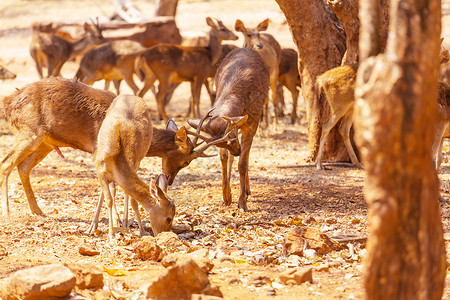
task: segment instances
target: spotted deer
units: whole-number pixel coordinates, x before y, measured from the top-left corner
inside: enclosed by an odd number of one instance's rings
[[[108,91],[95,89],[77,81],[56,77],[52,77],[29,84],[3,99],[3,105],[6,119],[9,124],[14,135],[15,141],[0,166],[1,203],[3,216],[9,216],[8,190],[8,177],[16,166],[32,213],[42,215],[43,213],[37,204],[35,196],[30,183],[30,171],[51,152],[55,149],[61,156],[60,147],[69,147],[93,154],[96,149],[98,132],[108,109],[116,95]],[[153,128],[153,137],[146,156],[156,156],[162,158],[162,169],[168,181],[171,185],[177,173],[194,159],[204,156],[205,145],[195,149],[185,127],[178,128],[172,121],[166,129]]]
[[[281,46],[272,35],[265,33],[259,33],[262,31],[266,31],[269,24],[269,19],[266,19],[253,28],[246,28],[243,22],[238,19],[235,23],[235,30],[242,33],[244,37],[244,47],[250,47],[256,50],[260,55],[269,68],[270,72],[270,87],[275,117],[275,124],[278,123],[279,107],[277,99],[277,87],[279,75],[279,67],[281,60]],[[264,119],[266,126],[268,123],[268,98],[264,108]]]
[[[73,41],[70,41],[53,33],[43,32],[37,29],[33,29],[32,38],[30,46],[30,52],[31,56],[35,62],[38,73],[40,78],[43,78],[43,68],[47,68],[47,73],[46,77],[55,76],[59,76],[61,69],[65,62],[87,51],[96,45],[106,42],[102,35],[101,29],[98,21],[94,24],[84,23],[85,35],[77,40]]]
[[[112,79],[116,87],[117,94],[119,94],[120,82],[121,80],[125,80],[136,96],[139,90],[134,81],[133,76],[136,72],[136,62],[140,55],[146,48],[137,42],[129,40],[115,40],[117,41],[108,42],[101,46],[92,49],[85,53],[80,62],[80,64],[75,77],[84,83],[91,85],[96,81],[104,79],[105,81],[106,89]]]
[[[259,54],[255,50],[248,48],[241,48],[232,51],[225,59],[217,71],[215,81],[217,89],[217,98],[211,110],[201,119],[188,119],[189,125],[208,134],[214,141],[232,131],[236,140],[217,144],[220,149],[220,156],[222,167],[222,186],[223,198],[225,205],[231,205],[232,200],[230,184],[232,156],[240,156],[238,166],[241,192],[239,197],[238,208],[248,212],[247,199],[250,194],[250,190],[248,170],[249,164],[249,156],[254,136],[257,130],[270,85],[269,70]],[[237,139],[238,128],[241,133],[241,141]],[[202,138],[208,140],[207,136]]]
[[[239,38],[231,31],[219,20],[214,21],[211,17],[207,17],[206,22],[210,26],[209,39],[209,43],[207,47],[194,47],[165,44],[158,44],[144,52],[142,58],[141,68],[145,74],[145,81],[143,86],[138,95],[143,97],[147,91],[151,88],[157,79],[159,83],[156,99],[160,119],[167,120],[167,115],[165,110],[166,98],[171,82],[178,82],[189,81],[191,84],[191,92],[192,96],[191,107],[191,116],[200,117],[200,108],[199,108],[201,88],[203,84],[221,55],[223,40],[236,40]]]

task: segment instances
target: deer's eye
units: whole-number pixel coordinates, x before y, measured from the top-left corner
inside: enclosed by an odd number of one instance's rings
[[[169,216],[166,220],[167,224],[169,224],[173,221],[172,220]]]
[[[189,164],[190,163],[186,161],[185,163],[184,161],[183,167],[187,167]]]

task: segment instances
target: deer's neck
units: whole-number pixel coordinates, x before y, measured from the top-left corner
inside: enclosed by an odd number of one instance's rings
[[[222,48],[222,44],[221,40],[218,39],[216,35],[212,30],[210,33],[210,35],[208,47],[210,52],[211,58],[211,64],[214,65],[216,64],[219,59],[221,55]]]
[[[178,146],[174,143],[175,139],[175,132],[168,130],[160,129],[153,127],[153,135],[151,145],[148,151],[146,157],[153,157],[155,156],[160,157],[164,157],[169,151],[173,150]]]
[[[71,58],[72,58],[82,53],[90,44],[91,43],[90,40],[86,34],[85,36],[71,43],[72,52],[71,54]]]

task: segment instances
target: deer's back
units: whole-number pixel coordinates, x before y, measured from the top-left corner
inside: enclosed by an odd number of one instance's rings
[[[104,160],[108,158],[114,158],[120,155],[128,161],[131,166],[136,167],[134,163],[139,163],[146,155],[150,146],[152,138],[153,130],[150,113],[148,107],[140,97],[129,95],[120,95],[116,97],[107,111],[106,116],[99,131],[98,140],[97,159]]]
[[[325,72],[317,78],[317,82],[316,83],[319,91],[324,90],[328,102],[333,106],[334,102],[337,105],[341,105],[354,102],[354,90],[356,75],[356,67],[348,65],[338,67],[334,68]]]
[[[248,115],[250,121],[259,122],[264,104],[267,97],[270,82],[269,77],[269,69],[257,52],[249,48],[238,48],[229,53],[219,68],[216,75],[217,99],[214,105],[216,108],[212,114],[220,113],[226,116],[237,116]]]
[[[152,47],[143,54],[148,64],[154,73],[158,76],[159,74],[175,72],[177,73],[179,77],[185,80],[192,80],[201,71],[206,71],[205,76],[209,75],[211,67],[211,58],[209,53],[205,47],[191,47],[166,44],[159,44]]]
[[[70,53],[70,43],[64,39],[60,37],[50,33],[38,32],[34,32],[31,45],[31,52],[35,51],[45,53],[49,58],[54,60],[63,57],[69,57]]]
[[[51,77],[25,86],[3,100],[5,116],[15,134],[19,136],[35,135],[43,136],[46,142],[53,145],[62,147],[67,146],[89,152],[93,152],[99,128],[108,108],[115,96],[112,92],[92,88],[76,81],[57,77]]]

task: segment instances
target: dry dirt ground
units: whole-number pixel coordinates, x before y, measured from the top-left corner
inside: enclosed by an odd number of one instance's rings
[[[278,275],[290,266],[282,252],[284,235],[294,227],[303,224],[318,228],[330,236],[345,234],[368,236],[367,206],[363,194],[364,171],[351,168],[332,167],[330,171],[318,171],[306,163],[307,133],[304,119],[295,125],[287,125],[287,117],[277,129],[269,128],[260,130],[255,138],[250,158],[250,181],[252,193],[248,213],[238,212],[239,179],[235,168],[232,180],[233,203],[231,207],[222,206],[220,163],[218,157],[197,159],[180,172],[169,192],[177,207],[175,224],[192,226],[192,231],[179,236],[191,247],[208,249],[215,265],[209,277],[220,289],[226,299],[363,299],[362,267],[365,254],[364,243],[353,243],[352,253],[348,248],[321,256],[299,259],[302,267],[330,266],[327,272],[313,272],[313,282],[295,286],[279,284]],[[47,216],[39,217],[31,215],[16,169],[12,172],[9,181],[11,220],[0,219],[0,245],[8,250],[8,255],[0,258],[0,279],[13,271],[27,267],[52,262],[68,263],[82,261],[92,262],[106,269],[119,269],[122,276],[111,276],[105,272],[106,286],[113,298],[128,299],[139,299],[139,287],[156,276],[163,268],[160,263],[137,260],[130,249],[138,239],[136,223],[113,243],[108,243],[106,209],[102,209],[100,230],[95,237],[84,234],[92,217],[99,189],[90,155],[65,147],[63,160],[54,152],[35,168],[32,174],[32,182],[40,207]],[[28,46],[31,38],[30,25],[35,21],[82,22],[86,17],[109,16],[113,10],[111,1],[66,0],[56,1],[27,1],[3,0],[0,4],[0,58],[9,69],[17,74],[16,80],[0,82],[0,97],[7,95],[15,89],[38,79],[36,70],[28,52]],[[219,17],[232,28],[237,17],[254,26],[268,16],[271,20],[268,32],[274,34],[284,47],[292,47],[293,43],[283,15],[274,0],[216,0],[206,1],[180,0],[177,21],[182,33],[189,31],[206,31],[205,16]],[[181,85],[167,109],[170,115],[175,116],[178,124],[187,124],[182,116],[187,109],[189,92],[188,85]],[[160,173],[160,161],[156,158],[146,158],[139,173],[146,182]],[[0,127],[0,156],[4,157],[14,141],[3,121]],[[441,191],[444,198],[450,199],[449,180],[450,167],[446,159],[440,170]],[[99,250],[100,254],[92,258],[78,254],[79,247],[86,244]],[[450,206],[441,203],[444,231],[449,232]],[[72,78],[76,70],[76,64],[69,61],[62,70],[63,76]],[[138,6],[150,15],[153,11],[153,3],[149,1],[134,1]],[[206,112],[209,102],[204,91],[202,95],[202,111]],[[154,99],[149,94],[146,98],[156,118]],[[290,97],[285,91],[287,105],[286,112],[290,111]],[[444,299],[450,299],[447,279]],[[119,194],[119,208],[123,208],[122,195]],[[305,115],[301,104],[299,110],[300,115]],[[124,85],[121,92],[130,92]]]

